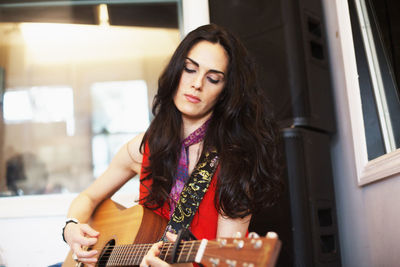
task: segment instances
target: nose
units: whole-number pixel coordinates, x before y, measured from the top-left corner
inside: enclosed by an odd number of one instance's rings
[[[199,73],[193,77],[192,83],[192,87],[196,89],[196,90],[200,90],[202,89],[203,81],[203,75],[200,73]]]

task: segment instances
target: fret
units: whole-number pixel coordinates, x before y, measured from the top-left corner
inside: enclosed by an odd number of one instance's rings
[[[118,266],[120,265],[121,261],[121,252],[122,254],[121,250],[122,250],[121,246],[117,246],[119,247],[116,247],[116,260],[115,265]]]
[[[125,246],[125,255],[123,255],[124,260],[123,262],[124,266],[130,266],[131,264],[133,253],[134,246],[129,244],[123,246]]]
[[[186,258],[186,262],[189,262],[189,257],[191,254],[193,247],[193,246],[195,243],[196,242],[191,242],[191,245],[188,253]]]
[[[107,247],[105,252],[104,253],[105,255],[109,255],[108,256],[107,264],[111,264],[113,262],[114,258],[114,250],[111,249]],[[101,263],[103,266],[105,262],[102,261]]]
[[[113,266],[117,266],[117,262],[119,257],[118,251],[119,249],[118,247],[114,247],[114,248],[111,253],[110,257],[107,263],[108,264]]]
[[[124,257],[126,254],[126,247],[127,246],[123,245],[121,247],[121,252],[119,258],[120,258],[120,262],[119,260],[120,265],[124,265]]]
[[[138,252],[139,256],[138,259],[137,264],[138,266],[141,262],[143,258],[147,253],[150,249],[151,248],[151,244],[143,244],[145,245],[141,245],[139,250]]]
[[[121,263],[123,265],[127,265],[127,256],[129,256],[128,251],[128,247],[127,245],[123,245],[122,248]]]
[[[124,258],[124,265],[129,265],[130,260],[132,256],[131,251],[132,247],[131,249],[131,245],[126,245]]]
[[[137,248],[136,255],[137,253],[136,262],[135,261],[136,265],[139,265],[141,262],[145,254],[144,251],[145,251],[145,247],[143,245],[139,245]]]
[[[160,255],[160,258],[168,262],[167,259],[169,253],[170,247],[171,249],[171,245],[170,243],[166,243],[165,245],[167,248],[166,253],[165,251],[165,255],[163,255],[163,258],[162,257],[162,255]],[[164,246],[163,247],[164,249]]]
[[[134,253],[133,255],[134,246],[128,245],[127,248],[127,254],[126,261],[126,265],[132,265],[133,257]]]
[[[121,246],[118,246],[116,249],[116,253],[117,259],[116,264],[117,266],[121,264],[121,257],[122,251],[121,253],[122,249]]]
[[[113,261],[113,265],[117,265],[118,255],[118,247],[115,247],[112,252]]]
[[[139,255],[139,250],[138,252],[139,246],[135,245],[133,246],[132,247],[132,253],[133,257],[131,258],[132,260],[130,263],[133,265],[139,265],[139,263],[140,259],[138,259]]]
[[[135,261],[135,265],[140,265],[141,262],[145,254],[144,252],[145,250],[145,246],[149,246],[149,244],[145,244],[147,245],[138,245],[136,251]]]
[[[143,248],[143,252],[141,253],[141,257],[143,260],[143,257],[147,254],[151,247],[151,244],[149,244]]]
[[[129,245],[123,245],[125,246],[123,258],[123,264],[126,266],[130,265],[129,264],[129,262],[131,258],[131,246]]]
[[[124,259],[125,251],[125,247],[123,244],[121,247],[121,251],[119,257],[120,261],[119,259],[119,264],[122,265],[124,265]]]
[[[177,259],[177,263],[181,263],[180,259],[183,253],[184,255],[185,251],[185,247],[187,242],[183,243],[183,244],[180,250],[179,249],[177,253],[179,254],[179,255]]]

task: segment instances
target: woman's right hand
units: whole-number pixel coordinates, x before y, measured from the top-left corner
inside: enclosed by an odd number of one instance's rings
[[[79,223],[78,224],[72,223],[68,223],[64,230],[64,236],[66,241],[75,255],[76,255],[78,261],[84,263],[88,266],[93,266],[98,261],[96,256],[98,252],[97,250],[92,250],[88,251],[83,249],[84,247],[88,247],[95,244],[100,233],[96,231],[87,224],[83,224]]]

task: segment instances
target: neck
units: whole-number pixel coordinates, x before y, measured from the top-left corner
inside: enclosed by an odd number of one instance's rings
[[[151,248],[152,244],[141,244],[137,245],[133,244],[131,245],[126,245],[116,246],[110,250],[109,248],[108,254],[102,259],[101,257],[98,262],[104,265],[101,266],[128,266],[139,265],[144,257]],[[177,254],[175,259],[176,260],[172,259],[172,255],[174,244],[169,242],[163,244],[162,248],[160,249],[160,253],[159,258],[169,263],[181,263],[194,262],[198,251],[200,246],[206,246],[206,240],[197,240],[195,241],[186,241],[181,245],[177,248]]]
[[[183,133],[182,131],[183,137],[184,138],[185,138],[190,135],[190,134],[201,126],[211,117],[212,113],[210,113],[205,116],[201,118],[195,118],[197,119],[187,117],[183,115],[182,114],[183,129]]]

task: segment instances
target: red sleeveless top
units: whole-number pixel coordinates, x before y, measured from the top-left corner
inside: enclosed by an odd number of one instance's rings
[[[214,202],[216,189],[216,182],[219,171],[218,167],[213,176],[207,191],[204,196],[201,202],[197,211],[194,216],[190,226],[192,232],[197,239],[206,239],[211,240],[216,238],[217,231],[218,215],[218,211],[216,210]],[[149,151],[148,146],[146,143],[144,152],[140,177],[141,181],[145,176],[145,167],[149,165]],[[148,195],[148,188],[150,188],[152,183],[151,179],[140,182],[140,199],[142,199]],[[169,220],[170,209],[168,204],[166,201],[161,208],[154,210],[154,212],[168,220]],[[140,201],[141,205],[145,201]]]

